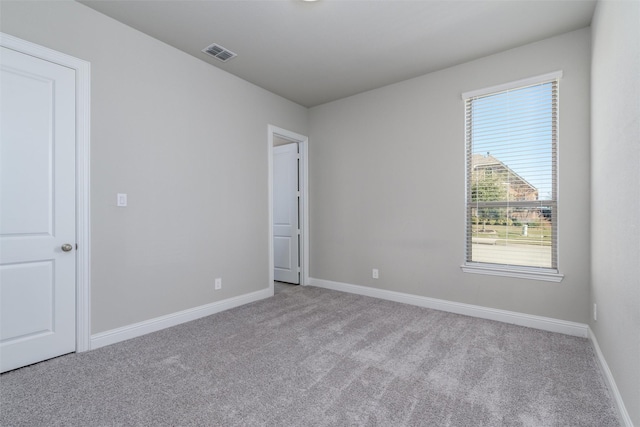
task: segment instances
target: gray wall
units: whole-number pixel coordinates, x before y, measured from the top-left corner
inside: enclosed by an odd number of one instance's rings
[[[592,80],[592,281],[591,303],[598,303],[598,320],[589,322],[596,337],[634,424],[640,426],[640,35],[640,2],[618,2],[600,1],[597,6],[593,21]]]
[[[590,29],[583,29],[400,83],[313,108],[309,120],[311,277],[579,322],[587,323],[589,298],[589,203],[589,107]],[[560,135],[559,268],[566,278],[560,283],[554,283],[462,273],[459,266],[464,262],[465,177],[464,106],[460,93],[541,74],[557,70],[565,71],[560,86]],[[380,280],[371,279],[371,268],[380,269]]]
[[[303,134],[307,131],[307,109],[276,96],[74,2],[3,2],[0,27],[4,32],[91,62],[92,118],[91,132],[92,332],[96,333],[223,299],[268,287],[267,125],[272,124]],[[129,208],[117,208],[115,204],[117,192],[128,193]],[[223,290],[213,293],[214,277],[223,277]]]

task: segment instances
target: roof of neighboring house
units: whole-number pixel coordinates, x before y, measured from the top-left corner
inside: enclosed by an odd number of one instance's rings
[[[478,166],[483,168],[494,165],[499,166],[507,170],[511,174],[524,183],[532,189],[537,191],[537,188],[510,168],[505,164],[496,158],[488,154],[486,156],[481,154],[473,154],[472,159],[472,164],[475,170]]]

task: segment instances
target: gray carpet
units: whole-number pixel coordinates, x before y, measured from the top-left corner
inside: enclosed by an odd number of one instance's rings
[[[4,374],[0,378],[0,425],[5,426],[163,426],[596,426],[620,426],[589,341],[583,339],[312,287],[281,286],[275,297],[87,353],[72,354]]]

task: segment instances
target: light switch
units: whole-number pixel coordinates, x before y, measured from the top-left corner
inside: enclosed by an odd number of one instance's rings
[[[117,206],[120,207],[126,207],[127,205],[127,194],[123,193],[118,193],[117,196]]]

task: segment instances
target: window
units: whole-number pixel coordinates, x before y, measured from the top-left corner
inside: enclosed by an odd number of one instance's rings
[[[462,269],[467,272],[503,275],[555,281],[561,280],[557,267],[557,152],[558,126],[558,80],[562,73],[555,73],[463,95],[465,102],[466,164],[466,261]]]

